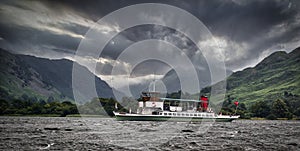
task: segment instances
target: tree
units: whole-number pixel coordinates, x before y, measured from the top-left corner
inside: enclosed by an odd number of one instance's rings
[[[23,101],[27,101],[29,98],[30,97],[26,94],[23,94],[21,97],[21,98]]]
[[[277,99],[277,100],[273,102],[272,108],[272,112],[276,117],[281,118],[287,117],[290,112],[289,113],[288,108],[286,104],[283,100],[279,99]]]
[[[244,103],[240,103],[238,109],[244,111],[248,110],[247,109],[245,104]]]
[[[25,104],[24,106],[24,101],[18,100],[20,99],[16,99],[11,102],[11,107],[15,109],[19,109],[24,108]]]
[[[29,97],[28,100],[33,103],[39,102],[38,101],[38,100],[36,96],[32,96],[34,97]]]
[[[227,97],[228,104],[231,104],[232,100],[231,96],[229,94]]]
[[[41,114],[42,112],[42,106],[40,104],[36,103],[34,103],[31,107],[31,113],[34,114]]]
[[[0,98],[7,100],[10,98],[9,93],[7,90],[1,87],[0,88]]]
[[[211,92],[211,87],[206,87],[202,89],[201,92],[202,93],[206,94]]]
[[[51,103],[54,102],[54,97],[53,96],[49,96],[47,100],[47,103]]]
[[[300,106],[299,108],[297,108],[296,112],[295,110],[295,115],[299,117],[300,117]]]
[[[251,106],[250,110],[253,116],[256,117],[267,117],[271,112],[269,111],[271,111],[270,107],[267,103],[266,101],[259,101],[261,102],[256,102],[255,104]]]
[[[40,105],[44,106],[46,103],[46,101],[42,99],[40,99],[39,102]]]
[[[167,97],[170,98],[178,99],[182,97],[181,96],[182,91],[180,89],[178,92],[174,92],[170,94],[167,94]]]
[[[8,109],[9,105],[7,101],[3,100],[0,100],[0,114],[4,114],[6,109]]]

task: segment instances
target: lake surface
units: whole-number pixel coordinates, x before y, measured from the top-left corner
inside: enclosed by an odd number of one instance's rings
[[[203,123],[168,122],[116,121],[111,118],[96,118],[52,117],[0,117],[0,150],[81,150],[171,150],[265,150],[300,150],[300,121],[268,121],[239,120],[231,122]]]

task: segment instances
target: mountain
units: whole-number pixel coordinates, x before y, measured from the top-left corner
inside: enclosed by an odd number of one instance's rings
[[[18,56],[7,52],[1,49],[0,52],[0,98],[3,99],[8,100],[20,98],[31,97],[35,99],[39,98],[44,100],[51,96],[57,99],[63,99],[61,100],[69,99],[64,97],[62,93],[58,92],[60,91],[44,82],[41,77],[36,71],[32,69]]]
[[[241,71],[236,72],[227,78],[227,90],[226,95],[241,102],[243,102],[249,105],[254,102],[261,101],[273,100],[284,97],[282,95],[300,96],[300,47],[291,52],[287,53],[283,51],[276,52],[267,57],[259,63],[254,67],[245,69]],[[204,88],[206,89],[202,89],[202,92],[208,92],[209,87]]]
[[[69,100],[73,100],[72,79],[72,72],[73,62],[65,59],[57,60],[52,60],[30,56],[12,54],[4,50],[0,50],[0,78],[1,76],[0,85],[0,99],[8,99],[19,98],[23,96],[34,97],[41,99],[47,99],[52,96],[54,99],[62,101]],[[106,82],[95,76],[96,90],[98,93],[99,97],[108,98],[113,97],[112,90]],[[88,73],[88,75],[94,76],[89,70],[82,66],[79,66],[83,68],[83,71]],[[95,96],[89,96],[92,97],[97,97]]]
[[[174,70],[170,70],[163,78],[162,80],[164,83],[168,93],[179,92],[177,91],[181,90],[181,86],[179,78],[177,74]],[[198,76],[200,89],[204,88],[210,85],[211,83],[211,81],[209,69],[202,71],[196,69]],[[226,77],[230,76],[233,72],[230,70],[226,70]]]

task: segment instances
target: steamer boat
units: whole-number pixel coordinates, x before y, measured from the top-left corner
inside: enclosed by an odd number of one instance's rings
[[[185,121],[189,122],[190,121],[196,122],[209,121],[217,121],[230,122],[241,117],[238,115],[228,115],[216,114],[212,109],[208,107],[209,101],[207,97],[201,96],[199,100],[180,99],[164,98],[160,98],[158,92],[142,92],[141,98],[138,104],[138,108],[136,113],[131,112],[130,108],[129,113],[121,112],[113,112],[117,120],[140,121]]]

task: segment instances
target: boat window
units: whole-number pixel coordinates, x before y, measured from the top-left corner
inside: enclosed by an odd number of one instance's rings
[[[168,113],[168,115],[172,115],[172,113]]]
[[[173,115],[176,115],[176,113],[173,113]]]
[[[194,116],[197,116],[197,114],[194,114]]]
[[[159,115],[162,115],[162,113],[159,113]]]
[[[190,116],[190,114],[186,114],[186,116]]]
[[[164,115],[167,115],[167,113],[164,113]]]

